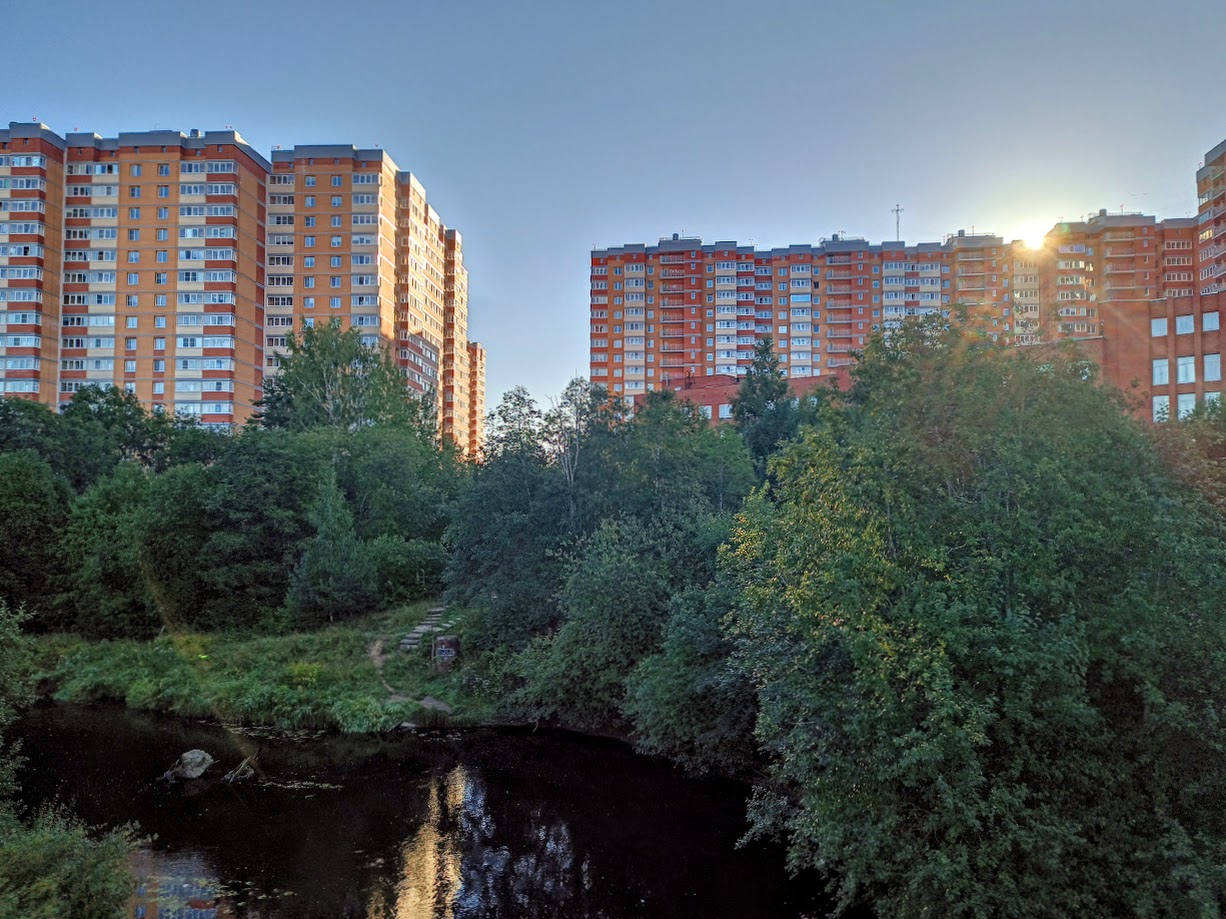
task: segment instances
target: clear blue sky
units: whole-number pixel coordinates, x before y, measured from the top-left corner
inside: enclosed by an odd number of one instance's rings
[[[810,241],[840,230],[877,240],[894,237],[892,205],[902,202],[904,239],[939,239],[962,226],[1017,237],[1106,206],[1179,217],[1195,208],[1194,172],[1204,152],[1226,137],[1210,70],[1218,64],[1204,38],[1223,24],[1221,0],[1077,2],[729,2],[710,0],[496,2],[484,0],[183,3],[172,0],[69,0],[59,3],[4,3],[5,63],[5,121],[38,118],[61,132],[236,127],[265,156],[274,143],[377,143],[420,178],[445,222],[462,230],[471,277],[470,335],[488,344],[490,405],[509,387],[523,383],[542,400],[586,368],[589,248],[652,240],[675,231],[766,246]]]

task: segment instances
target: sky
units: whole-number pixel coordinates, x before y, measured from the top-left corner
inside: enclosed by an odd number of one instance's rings
[[[590,249],[681,234],[767,246],[813,243],[838,231],[876,241],[895,238],[893,206],[901,204],[901,236],[909,242],[939,240],[960,228],[1034,240],[1058,219],[1078,219],[1103,207],[1182,217],[1196,211],[1194,174],[1205,152],[1226,137],[1226,118],[1210,114],[1221,100],[1205,81],[1203,33],[1220,25],[1221,0],[1111,0],[929,0],[925,3],[654,0],[515,2],[511,0],[393,0],[214,3],[171,0],[62,0],[58,4],[0,0],[6,42],[3,121],[39,119],[60,133],[234,127],[265,157],[275,144],[338,143],[380,147],[419,178],[444,222],[462,232],[470,278],[470,336],[488,346],[487,402],[491,408],[510,387],[523,384],[542,403],[586,370]]]

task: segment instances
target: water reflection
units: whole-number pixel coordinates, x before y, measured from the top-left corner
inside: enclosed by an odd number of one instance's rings
[[[137,866],[144,881],[133,900],[132,919],[486,919],[490,917],[686,917],[709,915],[787,919],[826,911],[812,883],[788,882],[778,848],[735,849],[744,825],[743,789],[728,783],[694,782],[664,764],[634,756],[624,748],[563,738],[476,732],[436,738],[372,739],[311,738],[292,743],[259,741],[264,780],[236,788],[211,782],[167,788],[155,778],[183,749],[204,748],[226,769],[239,761],[249,745],[216,726],[146,719],[121,711],[56,707],[34,711],[21,730],[31,765],[23,780],[31,804],[58,798],[95,825],[135,821],[156,840]]]

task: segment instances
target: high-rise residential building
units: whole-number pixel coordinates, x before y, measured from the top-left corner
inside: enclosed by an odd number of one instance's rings
[[[0,233],[0,392],[59,405],[85,385],[116,385],[134,393],[150,408],[192,415],[207,425],[228,426],[246,421],[293,333],[321,321],[360,329],[367,344],[391,347],[405,374],[407,388],[437,400],[441,432],[470,454],[480,445],[483,417],[473,422],[473,405],[484,406],[484,349],[478,374],[474,374],[467,332],[468,281],[459,232],[443,224],[415,175],[399,169],[383,150],[340,145],[312,145],[274,151],[270,163],[233,131],[124,133],[108,140],[93,134],[57,135],[44,125],[13,123],[0,133]]]
[[[486,350],[479,342],[470,342],[468,346],[469,371],[471,380],[469,409],[467,422],[469,431],[468,435],[470,450],[473,454],[478,454],[484,446],[485,396],[485,372]]]
[[[65,141],[44,125],[12,123],[7,130],[0,130],[0,394],[55,405],[58,385],[64,220]]]
[[[246,419],[262,392],[261,374],[264,296],[264,214],[268,163],[234,131],[198,132],[157,131],[121,134],[108,140],[93,134],[68,134],[64,196],[63,293],[58,397],[63,403],[84,385],[114,385],[132,392],[149,407],[193,416],[206,425],[229,425]]]
[[[698,238],[665,237],[655,245],[634,244],[592,251],[590,266],[590,377],[627,400],[655,388],[701,392],[699,402],[709,410],[728,410],[729,386],[751,366],[756,342],[770,336],[784,372],[799,390],[815,376],[842,376],[869,334],[894,328],[907,317],[958,310],[995,339],[1026,347],[1073,339],[1101,368],[1106,379],[1134,394],[1154,420],[1186,414],[1201,402],[1221,400],[1220,300],[1226,283],[1226,141],[1210,151],[1196,177],[1200,207],[1199,218],[1156,219],[1146,215],[1101,211],[1083,221],[1057,223],[1038,248],[990,234],[957,232],[940,243],[869,242],[835,235],[818,243],[763,250],[728,241],[705,244]]]

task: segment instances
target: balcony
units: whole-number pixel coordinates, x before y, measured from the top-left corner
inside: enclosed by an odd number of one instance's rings
[[[1104,242],[1123,241],[1133,241],[1136,237],[1133,232],[1114,231],[1104,234]]]
[[[831,343],[827,343],[826,353],[839,354],[848,354],[854,349],[849,345]]]
[[[825,292],[828,296],[833,295],[850,295],[853,291],[852,287],[839,285],[841,286],[828,286],[825,288]]]
[[[676,338],[680,339],[685,337],[685,333],[681,331],[664,331],[660,333],[660,337],[665,339]]]
[[[675,255],[664,255],[659,258],[660,263],[665,265],[676,264],[684,264],[688,259],[683,256]]]
[[[1125,249],[1107,247],[1103,253],[1105,258],[1134,258],[1136,255],[1135,247],[1129,247]]]
[[[661,277],[664,279],[676,279],[685,277],[685,272],[680,270],[672,269],[666,269],[661,271]]]
[[[680,293],[684,292],[684,285],[677,283],[661,283],[661,289],[662,293]]]

